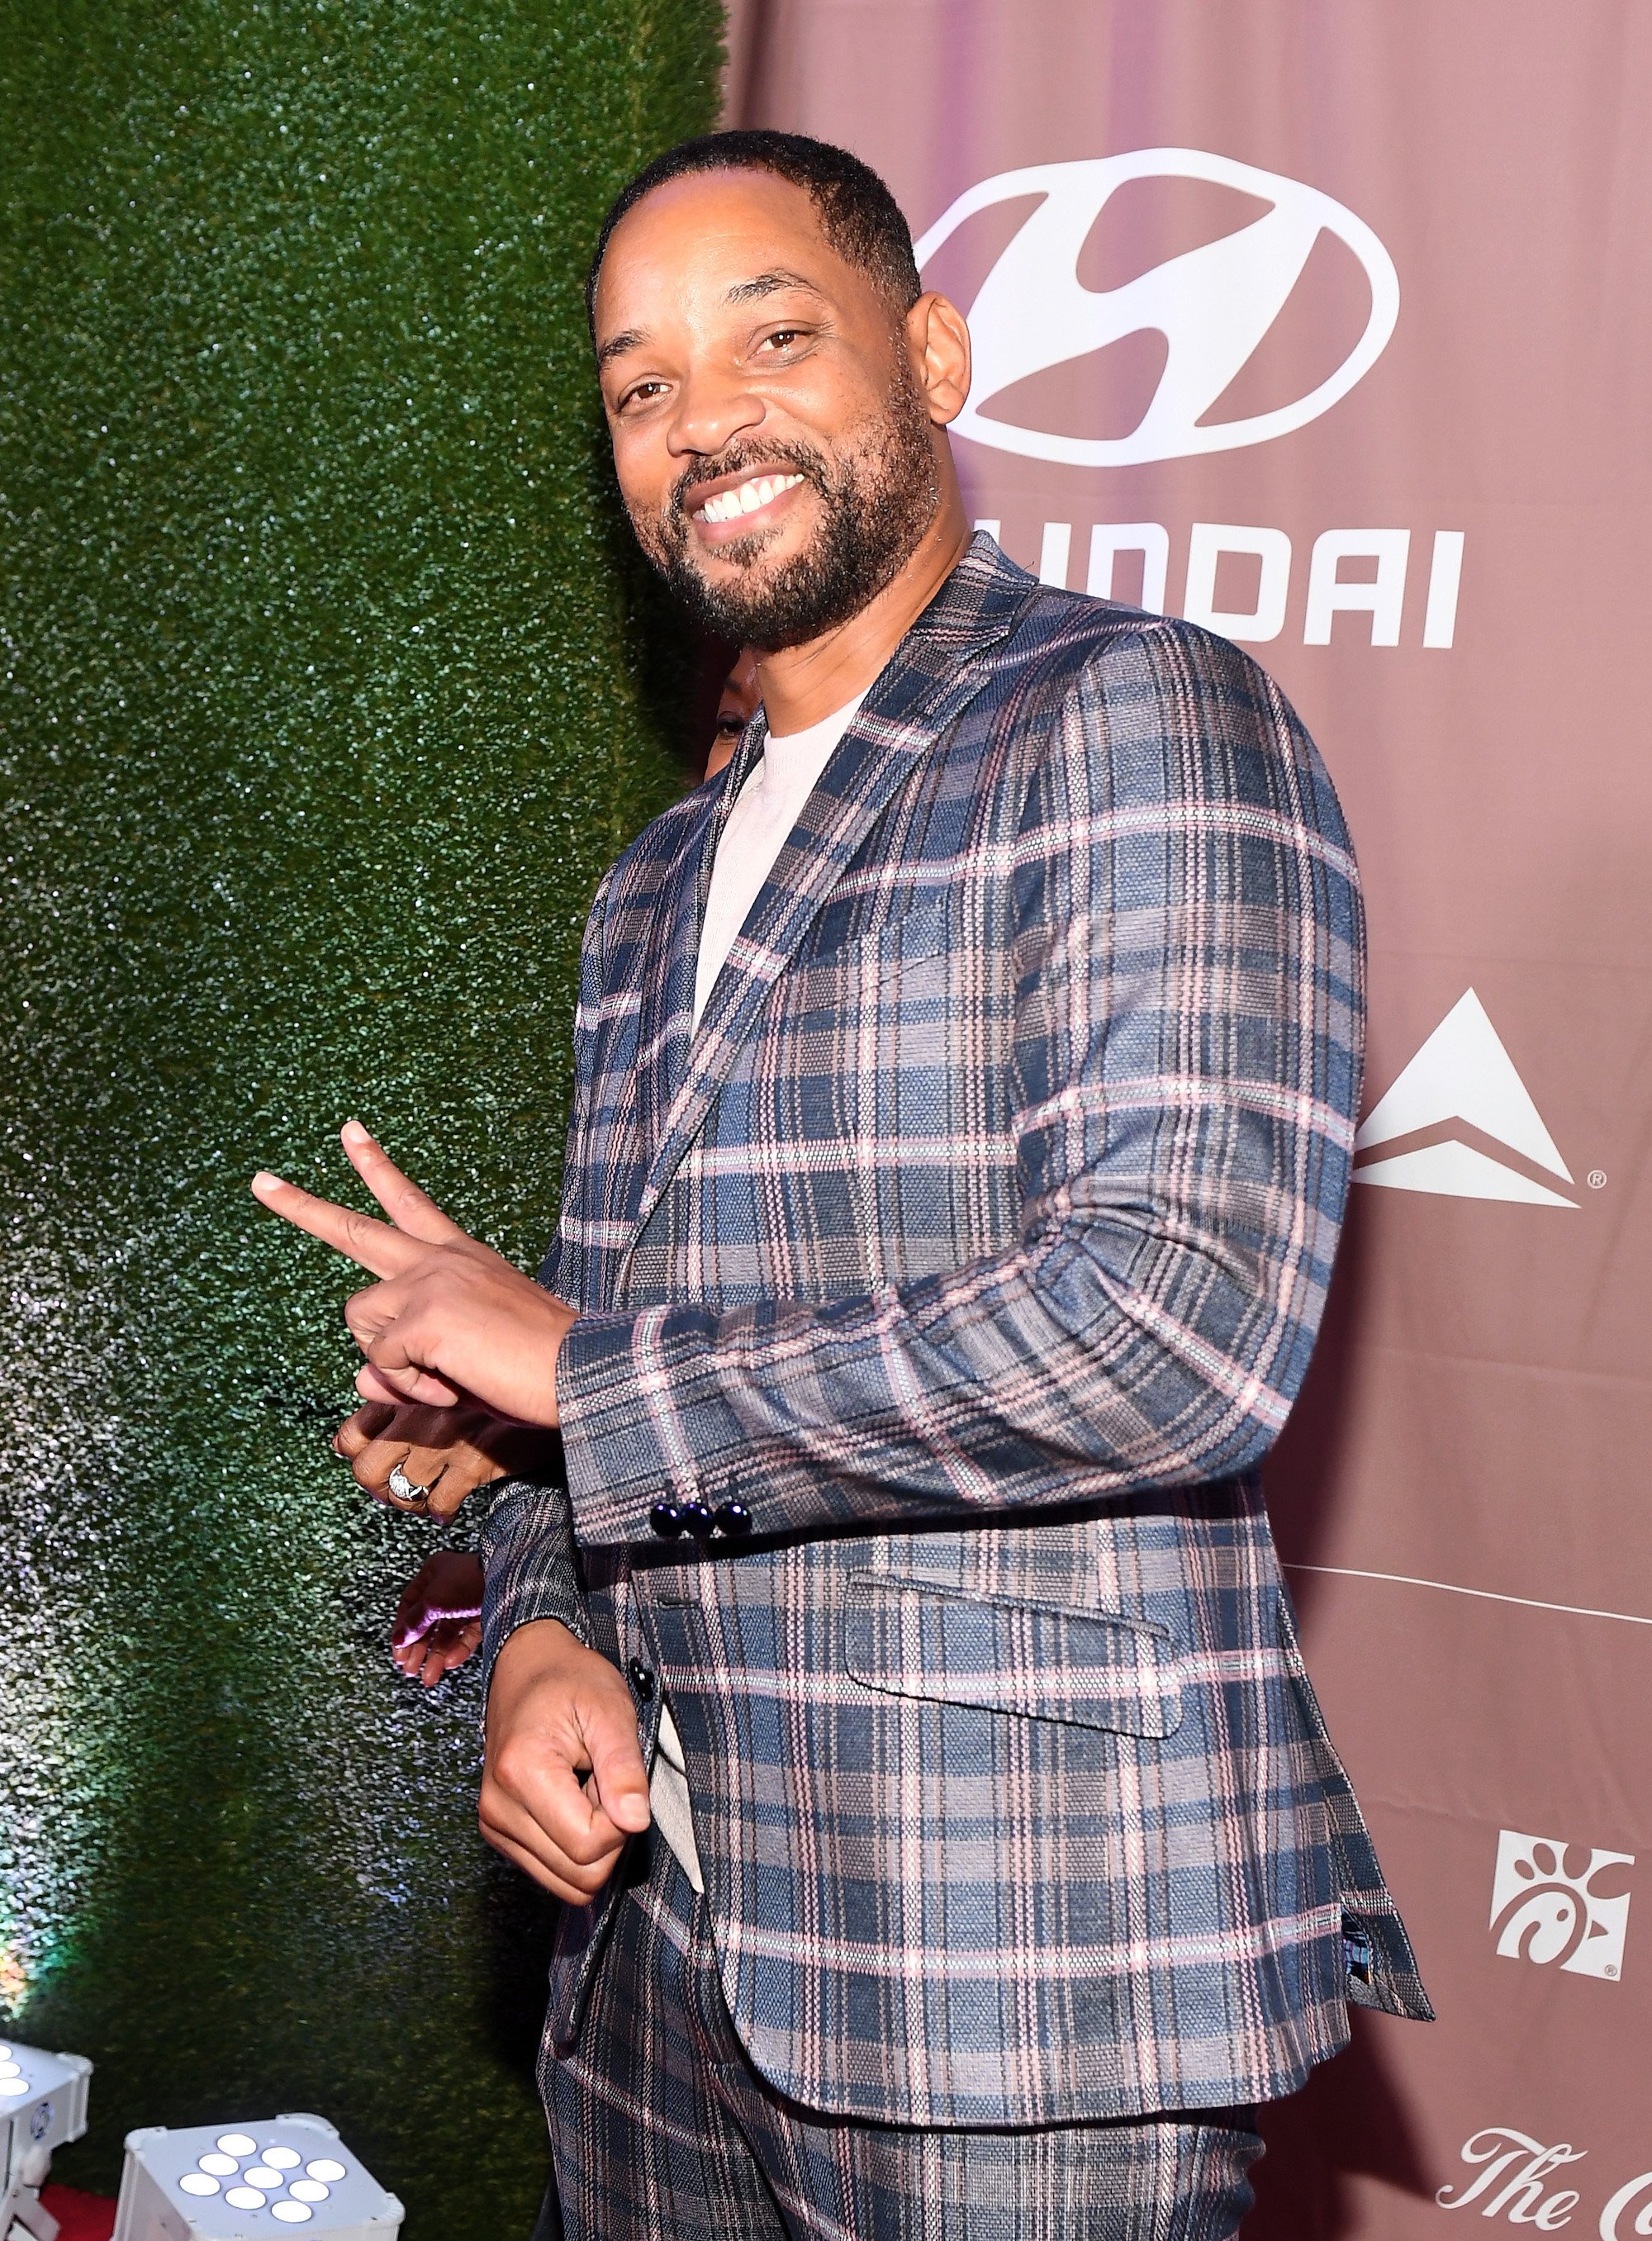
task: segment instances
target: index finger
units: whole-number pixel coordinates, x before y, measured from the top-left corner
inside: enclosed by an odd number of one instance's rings
[[[329,1244],[378,1278],[400,1274],[423,1257],[425,1248],[417,1239],[383,1222],[315,1196],[268,1172],[263,1170],[253,1177],[251,1188],[261,1203],[298,1228]]]
[[[332,1442],[334,1452],[345,1460],[353,1460],[387,1429],[397,1412],[392,1405],[380,1401],[365,1403],[340,1424]]]

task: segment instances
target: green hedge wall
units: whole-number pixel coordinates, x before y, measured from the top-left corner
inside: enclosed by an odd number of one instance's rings
[[[688,649],[635,563],[611,494],[579,286],[601,208],[641,159],[712,119],[722,19],[709,0],[0,0],[0,1034],[6,1403],[0,1410],[0,2002],[14,2035],[93,2057],[92,2133],[57,2176],[113,2191],[128,2127],[319,2110],[408,2203],[411,2240],[526,2234],[546,2168],[531,2071],[549,1910],[475,1835],[479,1689],[466,1671],[426,1698],[392,1673],[385,1645],[396,1592],[437,1535],[363,1502],[324,1446],[350,1395],[341,1267],[255,1208],[245,1178],[263,1163],[334,1192],[350,1181],[332,1132],[358,1113],[460,1218],[531,1266],[554,1220],[578,933],[599,870],[679,786]]]

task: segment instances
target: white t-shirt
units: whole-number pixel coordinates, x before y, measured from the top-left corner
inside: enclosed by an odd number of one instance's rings
[[[714,859],[698,956],[694,1012],[695,1028],[735,940],[833,753],[859,708],[863,694],[811,727],[782,738],[771,734],[726,822]],[[657,1756],[651,1782],[651,1805],[655,1823],[686,1872],[695,1892],[703,1891],[681,1743],[668,1706],[662,1707]]]
[[[779,855],[833,753],[859,709],[863,694],[811,727],[784,737],[768,736],[763,755],[748,775],[725,826],[714,860],[699,950],[694,1010],[695,1028],[727,956]]]

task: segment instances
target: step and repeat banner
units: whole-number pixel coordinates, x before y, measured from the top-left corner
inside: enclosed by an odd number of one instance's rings
[[[909,214],[926,278],[970,314],[977,378],[956,445],[973,517],[1047,580],[1194,618],[1244,645],[1281,680],[1322,746],[1348,813],[1368,886],[1373,973],[1368,1090],[1348,1244],[1311,1383],[1272,1465],[1272,1502],[1314,1671],[1420,1951],[1441,2020],[1432,2029],[1363,2017],[1352,2050],[1270,2118],[1256,2233],[1444,2241],[1471,2219],[1618,2241],[1652,2232],[1652,1423],[1649,1378],[1652,1088],[1652,14],[1627,0],[1565,11],[1537,0],[746,0],[732,10],[726,116],[844,142],[884,172]]]

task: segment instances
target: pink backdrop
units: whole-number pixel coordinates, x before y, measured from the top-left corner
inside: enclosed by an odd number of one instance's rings
[[[1623,2240],[1652,2231],[1652,1814],[1646,1707],[1652,1690],[1652,1491],[1648,1483],[1649,996],[1649,366],[1652,365],[1652,17],[1642,0],[1562,10],[1542,0],[737,0],[732,24],[729,121],[790,126],[849,144],[885,173],[929,250],[925,276],[973,313],[980,378],[960,456],[972,510],[1024,565],[1225,627],[1278,676],[1323,747],[1353,823],[1371,905],[1373,1007],[1361,1174],[1326,1337],[1271,1474],[1274,1514],[1317,1677],[1441,2014],[1434,2029],[1364,2017],[1353,2050],[1271,2118],[1256,2234],[1441,2238],[1455,2215]]]

